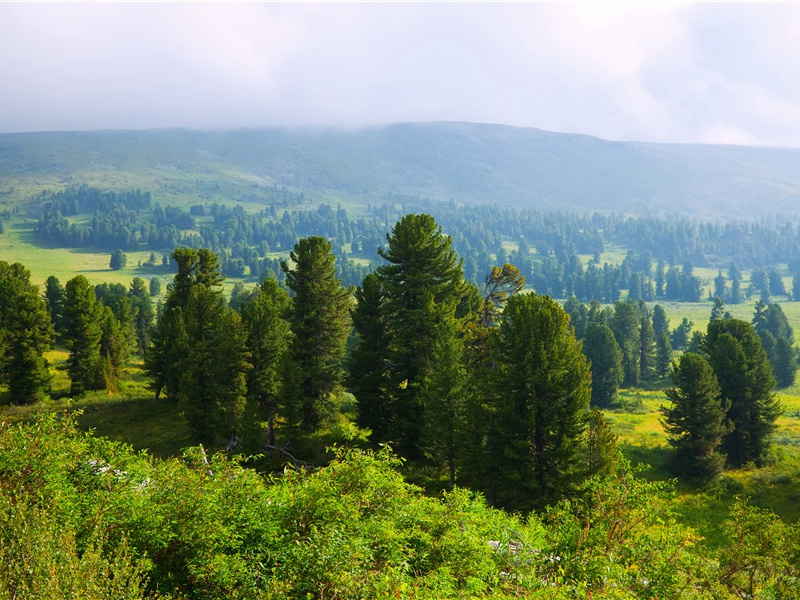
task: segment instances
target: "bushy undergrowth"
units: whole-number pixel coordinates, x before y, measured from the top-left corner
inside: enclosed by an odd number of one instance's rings
[[[581,498],[556,505],[543,515],[524,519],[488,507],[483,500],[462,489],[432,499],[402,480],[391,453],[338,449],[331,465],[311,472],[288,471],[269,479],[221,455],[208,457],[200,446],[188,450],[183,459],[155,460],[124,445],[77,431],[73,417],[42,416],[32,423],[0,428],[0,598],[336,598],[578,598],[676,598],[797,597],[800,535],[771,514],[737,503],[725,528],[724,543],[716,556],[696,547],[697,535],[676,523],[667,509],[664,485],[638,479],[624,466],[616,477],[593,480]]]

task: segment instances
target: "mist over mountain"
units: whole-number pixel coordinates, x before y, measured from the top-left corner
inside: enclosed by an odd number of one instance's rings
[[[0,134],[0,202],[7,204],[25,199],[42,190],[83,183],[111,189],[139,188],[151,191],[157,199],[176,195],[211,200],[224,192],[235,199],[258,200],[259,188],[285,186],[315,199],[366,202],[382,201],[391,193],[470,203],[487,203],[524,208],[586,212],[600,211],[654,216],[675,214],[721,220],[797,213],[800,187],[800,148],[665,144],[608,141],[594,137],[496,125],[440,122],[387,125],[350,131],[298,129],[272,129],[221,131],[166,130]]]

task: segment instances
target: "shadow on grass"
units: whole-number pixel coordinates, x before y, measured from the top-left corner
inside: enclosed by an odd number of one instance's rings
[[[671,451],[670,447],[660,446],[640,446],[627,443],[620,443],[619,448],[624,456],[633,466],[640,465],[648,465],[650,468],[642,472],[641,476],[650,481],[662,481],[670,479],[674,477],[669,470],[668,465],[669,456]]]
[[[152,396],[118,399],[111,397],[100,400],[93,398],[80,399],[71,404],[71,408],[83,410],[77,421],[82,429],[94,431],[96,435],[129,444],[136,450],[147,450],[151,455],[161,458],[180,456],[182,449],[193,444],[188,423],[175,405],[168,401],[154,401]]]

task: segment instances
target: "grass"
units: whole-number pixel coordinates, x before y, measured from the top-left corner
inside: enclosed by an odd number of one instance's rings
[[[773,440],[772,463],[762,468],[750,467],[726,471],[707,485],[698,488],[676,481],[676,492],[672,507],[679,519],[696,530],[711,545],[719,544],[722,524],[736,498],[746,498],[751,504],[771,510],[788,522],[797,522],[800,518],[800,381],[793,386],[777,393],[785,412],[777,421],[777,430]],[[666,480],[675,477],[669,467],[670,446],[660,422],[659,406],[669,404],[662,390],[620,390],[620,407],[605,412],[618,439],[619,446],[624,456],[633,464],[649,465],[643,476],[652,480]]]
[[[75,399],[69,397],[69,379],[66,373],[67,352],[60,350],[52,350],[45,355],[50,363],[53,376],[51,397],[34,405],[18,406],[0,403],[0,421],[14,423],[31,420],[37,413],[50,412],[79,412],[78,423],[81,428],[112,440],[127,443],[137,450],[147,450],[151,455],[162,458],[181,455],[181,449],[192,445],[188,423],[176,406],[166,400],[155,401],[139,362],[133,362],[128,365],[119,389],[115,391],[88,392]]]

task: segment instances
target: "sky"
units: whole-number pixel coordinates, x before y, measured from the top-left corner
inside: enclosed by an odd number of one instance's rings
[[[0,132],[157,128],[322,127],[350,128],[407,121],[463,121],[493,123],[591,135],[613,140],[800,146],[800,4],[640,3],[164,3],[57,3],[0,3]]]

